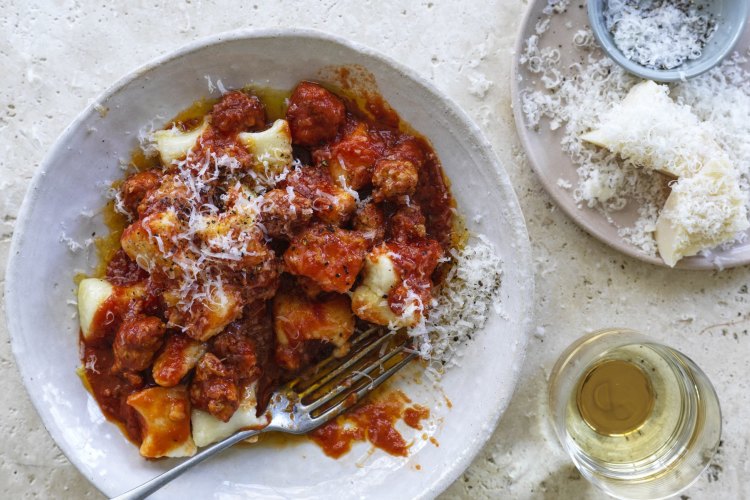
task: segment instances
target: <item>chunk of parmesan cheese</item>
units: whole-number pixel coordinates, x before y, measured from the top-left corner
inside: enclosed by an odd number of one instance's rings
[[[645,81],[632,87],[626,97],[603,116],[600,125],[593,130],[581,136],[582,140],[604,147],[618,154],[623,158],[643,167],[655,170],[677,177],[689,176],[698,171],[711,160],[729,161],[727,156],[717,142],[714,135],[706,123],[700,121],[687,105],[679,105],[669,97],[667,85],[659,85],[652,81]]]
[[[667,265],[673,266],[683,257],[694,255],[703,250],[712,248],[736,238],[738,233],[750,227],[745,206],[745,198],[739,186],[738,176],[731,165],[718,161],[710,163],[695,175],[684,178],[673,184],[671,193],[657,221],[655,235],[659,253]]]
[[[192,413],[192,439],[199,448],[221,440],[241,430],[261,428],[265,427],[269,422],[267,415],[256,416],[257,407],[256,392],[256,383],[248,385],[239,406],[228,422],[224,422],[204,411],[193,408]]]
[[[196,144],[198,140],[208,127],[208,123],[205,119],[198,128],[184,132],[174,127],[170,129],[156,131],[151,134],[151,139],[155,147],[159,154],[164,165],[170,165],[174,161],[184,158],[187,154]]]

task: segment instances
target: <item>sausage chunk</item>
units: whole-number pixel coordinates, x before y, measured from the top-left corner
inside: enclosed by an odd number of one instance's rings
[[[387,152],[386,157],[387,159],[396,160],[402,160],[409,161],[420,171],[425,162],[425,154],[417,139],[411,136],[403,136],[400,141]]]
[[[260,129],[266,124],[266,115],[265,108],[261,101],[255,96],[251,96],[239,91],[230,91],[222,96],[221,100],[213,107],[211,123],[213,128],[226,135],[233,134],[246,130]]]
[[[419,178],[417,168],[411,161],[405,160],[394,160],[382,159],[377,162],[374,169],[373,178],[372,182],[374,187],[373,194],[374,201],[380,202],[388,199],[392,200],[405,195],[411,196],[415,192]]]
[[[390,220],[390,226],[389,230],[391,238],[397,241],[409,241],[426,237],[426,220],[419,206],[415,204],[400,207],[393,215]]]
[[[227,422],[239,406],[240,398],[240,391],[235,373],[212,353],[206,353],[199,361],[195,371],[195,375],[190,387],[190,398],[193,406],[208,412],[218,419]]]
[[[251,380],[257,378],[260,374],[260,369],[258,365],[255,342],[243,333],[237,328],[233,328],[231,324],[226,330],[212,339],[212,344],[211,351],[222,360],[223,363],[234,368],[235,373],[240,380]]]
[[[116,333],[113,345],[115,360],[114,368],[118,371],[141,371],[149,367],[155,354],[161,347],[166,328],[163,322],[159,318],[139,314],[125,319]]]
[[[160,184],[160,177],[155,171],[143,171],[135,174],[127,178],[120,187],[120,197],[122,201],[122,206],[132,218],[138,215],[138,207],[149,192],[157,188]]]
[[[443,254],[442,249],[436,241],[426,238],[405,243],[399,242],[392,242],[388,244],[394,259],[395,266],[401,278],[401,282],[391,289],[388,298],[389,307],[397,315],[402,316],[410,306],[418,306],[419,314],[422,315],[430,303],[432,286],[431,275],[436,268]]]
[[[315,216],[324,222],[336,225],[341,225],[348,221],[356,209],[356,200],[352,194],[333,183],[328,172],[320,167],[305,167],[291,173],[285,181],[286,185],[293,188],[294,192],[311,200]]]
[[[376,134],[371,134],[367,124],[352,120],[347,123],[345,133],[337,142],[313,152],[313,160],[319,165],[327,165],[331,176],[335,182],[343,186],[344,183],[352,189],[357,190],[367,186],[371,183],[375,163],[385,151],[385,145]]]
[[[139,267],[136,262],[131,259],[121,248],[114,255],[107,265],[106,274],[106,278],[109,283],[118,286],[128,286],[145,280],[149,277],[148,273]]]
[[[263,195],[263,202],[261,206],[259,221],[264,227],[267,234],[273,238],[289,239],[304,225],[313,217],[312,203],[310,199],[297,193],[292,189],[273,189]]]
[[[359,233],[324,224],[315,224],[305,229],[294,238],[284,254],[284,260],[287,270],[292,274],[303,276],[311,279],[324,291],[344,293],[350,289],[362,267],[367,249],[367,243],[364,237]]]
[[[289,123],[294,143],[303,146],[314,146],[333,139],[346,118],[346,111],[343,102],[336,96],[319,85],[309,82],[302,82],[295,89],[290,98],[286,116]]]
[[[354,229],[361,232],[366,239],[373,245],[378,244],[383,241],[385,235],[386,221],[385,216],[381,208],[376,203],[368,203],[356,212],[354,220]]]

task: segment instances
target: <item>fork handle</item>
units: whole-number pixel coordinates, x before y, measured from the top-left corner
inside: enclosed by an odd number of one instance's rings
[[[112,500],[139,500],[144,499],[194,466],[215,455],[221,452],[227,448],[241,441],[264,432],[267,428],[256,430],[249,430],[238,432],[211,446],[204,449],[192,457],[182,462],[173,468],[129,491],[111,499]]]

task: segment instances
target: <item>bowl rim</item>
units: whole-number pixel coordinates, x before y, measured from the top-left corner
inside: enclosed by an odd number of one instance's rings
[[[523,212],[513,185],[497,153],[481,129],[455,101],[418,73],[388,56],[359,42],[318,29],[292,27],[276,28],[244,28],[216,33],[184,44],[169,52],[155,57],[138,67],[127,72],[89,102],[62,131],[48,149],[29,183],[16,219],[5,271],[6,322],[14,360],[29,398],[46,431],[66,458],[91,485],[106,495],[92,479],[82,472],[82,461],[57,443],[63,442],[59,429],[49,415],[41,411],[44,403],[38,391],[30,391],[33,381],[31,370],[19,363],[21,327],[20,322],[8,297],[13,297],[18,276],[13,270],[26,230],[26,223],[35,200],[34,194],[45,175],[51,161],[66,145],[66,141],[81,124],[112,96],[149,71],[163,64],[208,47],[234,41],[267,38],[300,37],[335,43],[388,65],[441,100],[467,130],[471,133],[490,159],[498,187],[504,188],[516,217],[510,223],[518,241],[513,257],[520,267],[531,272],[519,275],[523,282],[520,292],[525,295],[520,302],[518,328],[522,335],[516,345],[520,354],[513,360],[518,369],[513,371],[511,391],[495,408],[491,418],[478,432],[473,441],[476,447],[460,457],[449,471],[437,476],[435,481],[421,493],[420,498],[437,496],[451,485],[469,466],[487,443],[507,409],[517,388],[526,354],[534,312],[535,278],[533,271],[531,245]]]
[[[747,21],[748,14],[750,10],[750,3],[745,0],[733,3],[740,10],[739,21],[733,24],[733,30],[727,42],[709,58],[700,57],[695,64],[686,70],[680,70],[679,67],[667,70],[652,69],[644,66],[627,58],[615,44],[603,22],[603,5],[608,0],[587,0],[587,13],[590,26],[594,35],[602,49],[611,59],[630,73],[642,78],[664,83],[669,83],[681,81],[696,77],[708,71],[722,62],[732,51],[743,34]]]

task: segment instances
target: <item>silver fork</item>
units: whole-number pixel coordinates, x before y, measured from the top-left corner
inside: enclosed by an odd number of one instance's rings
[[[350,408],[415,358],[417,353],[408,347],[406,342],[398,343],[394,333],[379,335],[380,329],[370,328],[354,339],[349,353],[343,358],[328,358],[275,391],[271,397],[266,413],[269,419],[268,425],[262,428],[240,431],[208,447],[166,472],[111,500],[135,500],[145,498],[196,465],[239,442],[262,433],[275,431],[296,434],[305,434],[324,424]]]

